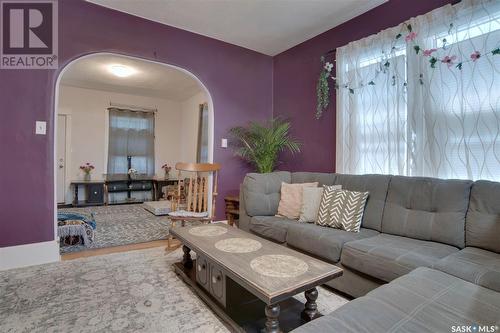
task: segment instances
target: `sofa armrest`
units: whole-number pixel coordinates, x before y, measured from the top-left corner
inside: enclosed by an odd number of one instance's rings
[[[250,227],[250,221],[251,217],[247,214],[245,207],[245,201],[243,193],[243,184],[240,184],[239,201],[239,216],[237,224],[238,228],[240,229],[248,232]]]
[[[250,173],[246,175],[241,188],[242,198],[244,203],[243,208],[247,216],[272,216],[276,214],[280,198],[281,182],[291,183],[291,176],[290,172],[280,171],[279,172],[267,173],[266,174]],[[240,200],[240,208],[242,206]]]

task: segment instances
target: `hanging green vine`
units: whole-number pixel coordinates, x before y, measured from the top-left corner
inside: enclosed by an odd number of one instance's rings
[[[324,111],[326,110],[329,104],[330,100],[330,92],[328,79],[333,66],[332,64],[328,63],[325,64],[324,57],[321,57],[321,60],[324,65],[318,79],[316,90],[317,96],[317,100],[316,119],[319,119]]]

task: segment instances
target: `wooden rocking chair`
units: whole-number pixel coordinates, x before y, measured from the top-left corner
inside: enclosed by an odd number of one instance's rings
[[[175,164],[179,179],[177,191],[172,199],[172,212],[168,214],[173,228],[179,221],[183,227],[186,221],[189,222],[198,221],[204,223],[211,223],[215,215],[218,175],[221,165],[216,163],[212,164],[205,163],[201,164],[195,163],[180,163]],[[177,249],[181,244],[177,241],[174,242],[173,236],[169,235],[167,243],[167,250]],[[209,198],[211,198],[211,209],[209,209]],[[189,177],[185,177],[185,173],[189,173]]]

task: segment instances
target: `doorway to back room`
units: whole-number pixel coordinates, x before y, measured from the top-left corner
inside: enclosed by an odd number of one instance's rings
[[[168,200],[176,189],[179,181],[173,166],[178,162],[200,163],[213,161],[213,109],[208,91],[194,75],[182,69],[168,65],[131,57],[107,53],[90,55],[74,60],[59,76],[56,113],[55,192],[57,203],[57,228],[61,254],[73,253],[104,248],[161,241],[167,238],[170,221],[165,213],[169,204]]]

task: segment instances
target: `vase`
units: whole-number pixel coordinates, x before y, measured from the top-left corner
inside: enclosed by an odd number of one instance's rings
[[[169,172],[165,172],[165,174],[164,179],[167,180],[169,179]]]
[[[85,173],[84,176],[84,181],[91,181],[91,174],[89,173]]]

